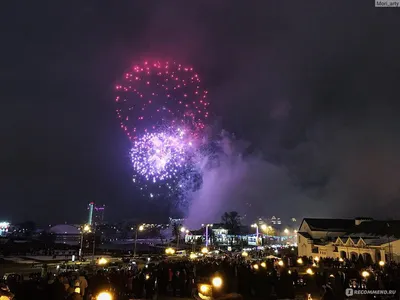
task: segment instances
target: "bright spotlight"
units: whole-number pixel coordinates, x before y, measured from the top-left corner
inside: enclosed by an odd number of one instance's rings
[[[363,271],[362,274],[363,277],[366,278],[370,276],[370,273],[367,271]]]
[[[98,294],[96,298],[96,300],[113,300],[113,298],[111,294],[107,292],[102,292]]]
[[[221,277],[215,277],[212,279],[212,283],[215,288],[219,288],[221,287],[223,282]]]

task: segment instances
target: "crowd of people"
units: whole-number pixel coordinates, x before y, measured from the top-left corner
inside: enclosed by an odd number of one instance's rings
[[[389,290],[396,290],[400,285],[400,266],[393,263],[384,266],[378,265],[363,266],[362,270],[350,262],[325,259],[319,260],[317,266],[314,260],[303,258],[301,267],[295,258],[271,259],[263,259],[259,256],[255,259],[244,258],[240,255],[233,256],[221,255],[213,257],[205,257],[194,260],[180,258],[168,259],[152,264],[143,265],[143,268],[127,267],[116,269],[100,269],[90,272],[72,272],[56,274],[50,273],[32,276],[30,280],[24,281],[17,277],[7,282],[11,292],[15,294],[15,299],[37,299],[60,300],[64,299],[85,300],[103,291],[107,291],[113,294],[115,300],[122,299],[144,298],[152,299],[155,294],[182,297],[191,297],[197,293],[197,285],[203,283],[210,283],[213,277],[218,276],[223,279],[223,284],[216,292],[221,295],[231,292],[236,292],[240,294],[246,299],[294,299],[297,294],[307,299],[311,295],[312,299],[345,299],[345,289],[350,287]],[[305,268],[312,268],[313,272],[305,272]]]

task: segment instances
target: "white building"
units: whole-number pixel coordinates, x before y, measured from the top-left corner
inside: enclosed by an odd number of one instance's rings
[[[272,225],[278,225],[282,224],[281,219],[278,217],[273,216],[270,220],[269,220]]]
[[[369,218],[347,219],[315,219],[305,218],[302,222],[298,231],[298,256],[339,258],[357,260],[361,255],[365,261],[373,262],[384,261],[393,261],[400,262],[400,221],[377,221]]]
[[[55,241],[55,243],[71,245],[77,245],[80,243],[81,231],[76,227],[72,225],[62,224],[58,225],[56,225],[50,228],[49,228],[48,232],[53,234],[56,236]]]

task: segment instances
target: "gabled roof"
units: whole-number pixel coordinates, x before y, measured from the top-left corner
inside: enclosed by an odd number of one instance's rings
[[[385,236],[378,236],[365,233],[361,233],[361,234],[357,233],[353,233],[345,236],[342,236],[341,239],[343,240],[347,238],[354,240],[352,241],[358,240],[357,246],[361,246],[361,244],[369,246],[378,246],[392,242],[393,242],[399,239],[398,238]]]
[[[346,246],[354,246],[352,245],[356,244],[352,239],[351,237],[348,237],[345,243]]]
[[[342,237],[337,237],[336,241],[334,243],[338,245],[343,245],[346,243],[340,238]]]
[[[357,246],[366,246],[367,244],[364,240],[363,238],[359,238],[358,243],[357,241]]]
[[[322,219],[308,218],[304,218],[300,227],[300,229],[304,221],[305,222],[306,222],[312,231],[323,231],[342,232],[340,231],[346,232],[352,227],[354,226],[355,222],[354,220],[350,219]]]

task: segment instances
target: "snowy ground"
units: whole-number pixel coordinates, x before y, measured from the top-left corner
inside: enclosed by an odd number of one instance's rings
[[[33,264],[43,262],[58,262],[61,260],[68,261],[72,261],[72,256],[67,256],[61,255],[54,258],[52,257],[54,256],[24,256],[22,257],[14,256],[0,257],[5,260],[20,264]],[[106,255],[104,256],[96,256],[93,258],[97,259],[102,257],[107,258],[111,257]]]

